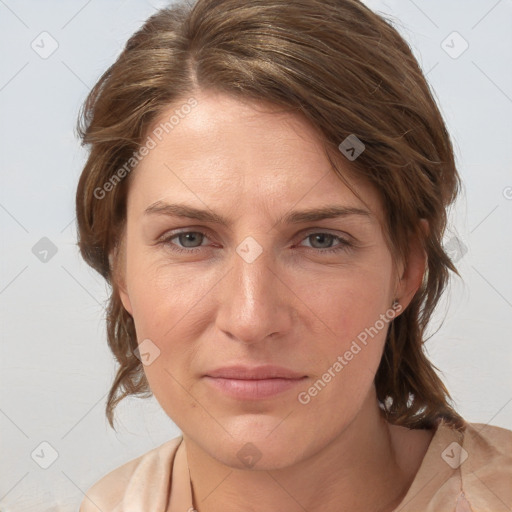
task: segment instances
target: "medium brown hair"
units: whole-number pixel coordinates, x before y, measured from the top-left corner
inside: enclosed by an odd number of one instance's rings
[[[410,234],[419,235],[428,259],[424,280],[406,310],[391,322],[375,383],[377,396],[388,422],[412,428],[431,428],[441,418],[460,430],[466,424],[450,404],[450,396],[424,351],[427,325],[448,281],[450,270],[459,274],[441,244],[447,221],[447,208],[456,198],[460,185],[449,134],[425,78],[410,48],[391,23],[356,0],[199,0],[191,5],[182,3],[157,11],[128,41],[122,53],[91,90],[82,109],[78,127],[82,142],[91,150],[78,184],[76,203],[79,247],[84,260],[101,274],[113,288],[107,310],[107,341],[120,366],[107,399],[106,414],[112,428],[115,406],[128,395],[152,396],[141,363],[134,353],[137,343],[133,319],[121,303],[114,274],[116,259],[109,263],[109,256],[121,241],[126,219],[126,199],[131,175],[126,165],[142,147],[152,125],[170,105],[184,102],[200,89],[214,90],[237,97],[269,103],[304,117],[319,133],[334,171],[344,180],[337,163],[343,158],[345,167],[375,187],[384,205],[386,239],[393,256],[406,262]],[[352,133],[366,146],[358,158],[349,162],[337,148]],[[430,223],[427,235],[418,228],[421,217]]]

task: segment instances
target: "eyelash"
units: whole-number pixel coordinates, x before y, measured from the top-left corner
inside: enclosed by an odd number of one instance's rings
[[[322,234],[332,236],[334,240],[340,242],[334,248],[317,249],[312,247],[306,247],[321,254],[330,253],[336,253],[353,248],[353,244],[345,239],[331,233],[321,232],[311,232],[304,237],[301,241],[306,239],[314,235]],[[171,240],[182,234],[186,234],[193,233],[202,235],[204,237],[208,238],[208,235],[202,231],[197,230],[183,231],[175,233],[162,239],[161,243],[165,245],[175,252],[193,254],[200,250],[202,246],[192,248],[184,249],[171,242]]]

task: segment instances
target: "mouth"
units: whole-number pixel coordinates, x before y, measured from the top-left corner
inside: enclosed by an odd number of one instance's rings
[[[220,368],[209,372],[203,377],[208,384],[215,390],[229,397],[242,400],[259,400],[273,397],[292,389],[303,383],[309,377],[286,368],[269,365],[257,367],[235,366]]]
[[[225,394],[234,398],[248,400],[253,400],[269,398],[291,389],[304,381],[307,377],[296,379],[271,378],[267,379],[237,379],[205,376],[204,379],[215,389]]]

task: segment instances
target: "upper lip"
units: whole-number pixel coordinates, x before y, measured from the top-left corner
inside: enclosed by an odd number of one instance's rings
[[[305,375],[283,367],[272,365],[252,366],[235,365],[233,366],[219,368],[209,371],[204,375],[210,377],[252,380],[276,378],[293,379],[298,379],[306,376]]]

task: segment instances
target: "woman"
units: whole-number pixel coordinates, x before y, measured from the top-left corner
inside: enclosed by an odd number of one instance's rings
[[[466,423],[450,404],[450,396],[423,350],[425,329],[452,271],[457,272],[441,243],[446,223],[446,209],[457,197],[459,182],[449,135],[422,72],[406,43],[388,23],[356,0],[255,1],[199,0],[192,6],[183,4],[156,12],[130,40],[121,55],[91,91],[83,110],[81,136],[91,151],[76,192],[79,244],[84,259],[112,285],[107,324],[109,344],[120,365],[106,408],[112,427],[114,406],[127,395],[153,395],[183,434],[104,476],[87,491],[80,511],[219,511],[234,510],[339,511],[508,510],[512,505],[512,432],[497,427]]]

